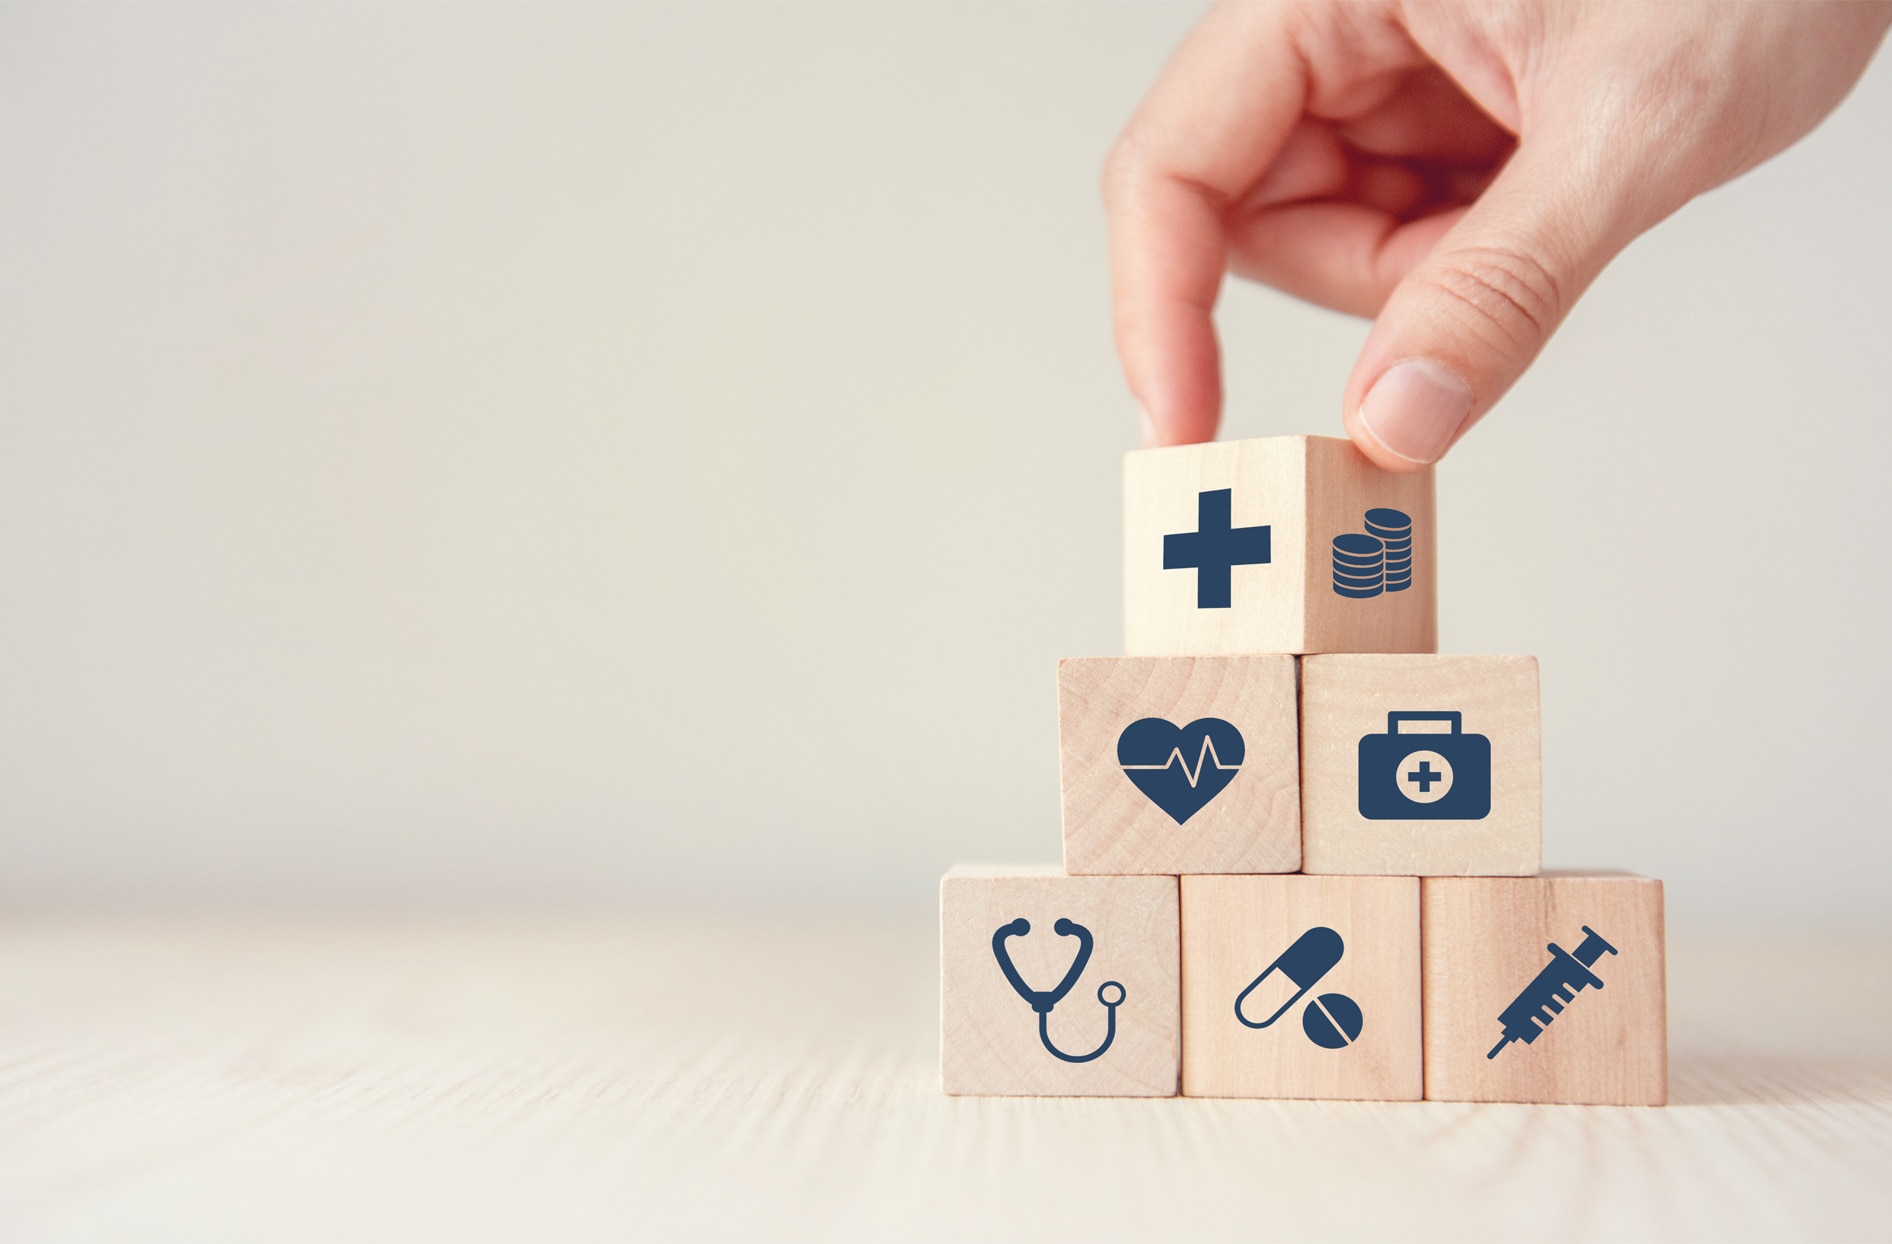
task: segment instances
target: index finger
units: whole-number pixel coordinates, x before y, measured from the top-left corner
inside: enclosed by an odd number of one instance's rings
[[[1109,229],[1116,342],[1129,384],[1149,419],[1146,437],[1161,445],[1212,439],[1222,406],[1219,355],[1212,315],[1229,254],[1229,211],[1262,179],[1293,135],[1317,87],[1328,97],[1372,88],[1372,76],[1408,59],[1362,33],[1388,24],[1379,6],[1307,6],[1291,3],[1225,3],[1212,10],[1178,49],[1114,145],[1104,171],[1103,188]],[[1397,36],[1398,53],[1410,54],[1411,45]]]
[[[1109,233],[1116,343],[1127,380],[1149,420],[1144,436],[1160,445],[1213,439],[1221,406],[1220,366],[1212,314],[1227,260],[1226,210],[1267,169],[1301,116],[1306,76],[1284,33],[1283,10],[1273,5],[1218,6],[1194,29],[1172,58],[1115,143],[1104,169],[1103,190]]]

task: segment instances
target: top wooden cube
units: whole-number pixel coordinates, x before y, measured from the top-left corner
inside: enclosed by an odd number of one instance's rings
[[[1125,652],[1131,656],[1360,652],[1431,653],[1437,648],[1434,497],[1432,472],[1393,474],[1375,467],[1346,439],[1297,436],[1172,447],[1129,453],[1125,460]]]

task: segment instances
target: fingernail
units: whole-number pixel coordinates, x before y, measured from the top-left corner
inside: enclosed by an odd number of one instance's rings
[[[1418,464],[1431,464],[1443,454],[1471,412],[1474,397],[1468,383],[1431,359],[1404,359],[1386,370],[1370,389],[1360,408],[1360,420],[1392,453]]]
[[[1139,406],[1140,430],[1143,448],[1159,447],[1160,441],[1155,423],[1147,410]]]

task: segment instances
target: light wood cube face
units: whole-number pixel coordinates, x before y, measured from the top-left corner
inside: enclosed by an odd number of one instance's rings
[[[1427,878],[1422,883],[1426,1096],[1435,1100],[1647,1105],[1664,1105],[1668,1096],[1663,892],[1661,882],[1622,873],[1552,873],[1536,878]]]
[[[1175,876],[1069,877],[1054,869],[957,868],[948,873],[941,885],[942,971],[941,1083],[947,1094],[1025,1096],[1174,1096],[1178,1087],[1181,1038],[1178,886]]]
[[[1186,876],[1182,878],[1184,1040],[1183,1093],[1189,1096],[1395,1100],[1419,1100],[1423,1090],[1420,967],[1419,879],[1409,877],[1318,877],[1296,876]]]
[[[1088,658],[1063,660],[1059,667],[1059,729],[1065,865],[1072,874],[1280,873],[1299,869],[1301,854],[1296,661],[1289,655],[1191,658]]]
[[[1434,497],[1431,471],[1395,475],[1375,467],[1345,438],[1284,437],[1163,448],[1130,453],[1125,460],[1125,652],[1134,656],[1224,655],[1237,653],[1432,652],[1437,644]]]
[[[1541,864],[1541,759],[1538,667],[1535,657],[1346,654],[1307,657],[1303,662],[1301,711],[1303,868],[1308,873],[1398,875],[1532,875]]]

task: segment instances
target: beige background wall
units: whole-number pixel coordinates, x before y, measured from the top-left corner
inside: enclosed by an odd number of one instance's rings
[[[1118,647],[1118,461],[1134,430],[1111,350],[1095,168],[1109,139],[1196,10],[1186,6],[52,7],[0,7],[0,897],[12,902],[588,902],[642,899],[924,901],[953,859],[1056,856],[1055,657]],[[1851,102],[1802,148],[1680,214],[1609,271],[1532,375],[1441,472],[1443,634],[1447,650],[1536,652],[1544,665],[1548,863],[1620,864],[1666,877],[1679,914],[1872,921],[1892,903],[1886,783],[1892,728],[1888,358],[1892,358],[1892,73],[1882,59]],[[1228,436],[1338,431],[1337,397],[1363,326],[1263,292],[1239,289],[1224,304],[1232,377]]]

